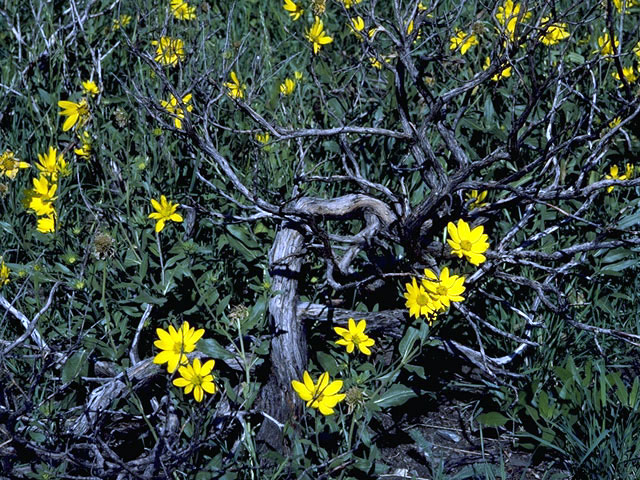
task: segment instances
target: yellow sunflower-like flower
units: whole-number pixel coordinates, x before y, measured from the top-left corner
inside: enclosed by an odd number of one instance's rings
[[[333,42],[333,38],[327,35],[327,34],[324,30],[323,22],[320,18],[316,16],[314,23],[311,28],[306,31],[306,37],[310,43],[311,42],[313,46],[313,50],[314,54],[318,53],[322,45],[326,45]]]
[[[86,99],[82,98],[79,103],[62,100],[58,102],[58,106],[63,110],[58,114],[67,117],[63,125],[63,131],[67,131],[74,127],[77,124],[80,128],[87,122],[90,114],[89,108]]]
[[[598,37],[597,42],[598,46],[600,50],[600,54],[603,56],[611,56],[615,54],[619,44],[618,38],[614,36],[613,42],[612,43],[608,33],[604,33],[602,36]]]
[[[361,3],[362,0],[342,0],[342,2],[347,9],[351,8],[354,5]]]
[[[492,81],[496,82],[504,78],[507,78],[511,76],[512,68],[513,67],[509,66],[503,65],[500,72],[496,74],[492,77]],[[491,66],[491,62],[490,57],[486,57],[485,62],[483,66],[483,70],[487,70]]]
[[[66,176],[71,173],[67,163],[64,159],[62,153],[58,154],[57,149],[51,146],[50,145],[48,152],[44,154],[38,154],[39,163],[36,163],[36,167],[46,176],[54,182],[57,181],[58,175]]]
[[[92,147],[92,139],[90,135],[86,130],[80,135],[78,135],[80,141],[82,145],[80,148],[74,149],[74,153],[79,156],[84,157],[88,157],[91,155]]]
[[[186,107],[184,109],[178,105],[178,101],[176,97],[171,93],[169,101],[161,100],[161,106],[169,113],[174,115],[174,124],[177,129],[182,129],[182,119],[184,118],[184,114],[185,110],[189,112],[193,111],[193,106],[189,104],[192,98],[192,94],[188,94],[183,97],[180,103]]]
[[[633,83],[638,80],[638,76],[635,71],[633,66],[629,66],[627,67],[623,67],[622,72],[624,77],[628,83]],[[612,72],[612,77],[618,81],[621,81],[621,77],[617,71]],[[620,89],[625,85],[622,82],[619,86]]]
[[[447,240],[452,249],[452,253],[456,254],[460,258],[465,257],[472,264],[477,266],[484,262],[486,258],[483,254],[489,248],[488,237],[484,232],[484,226],[481,225],[471,230],[469,226],[463,219],[459,219],[456,227],[453,222],[449,222],[447,227],[449,235],[452,238]]]
[[[19,170],[19,169],[23,169],[28,168],[31,166],[27,163],[19,160],[12,151],[6,149],[0,156],[0,176],[3,175],[7,177],[12,180],[15,178]]]
[[[228,90],[227,94],[232,98],[237,99],[244,99],[244,92],[246,88],[246,84],[241,84],[234,70],[230,72],[231,82],[225,82],[224,85]]]
[[[83,81],[81,84],[83,90],[85,94],[95,96],[99,94],[99,89],[97,85],[94,81],[90,80],[86,80],[88,81]]]
[[[336,344],[345,346],[348,353],[352,353],[356,346],[364,355],[371,355],[371,352],[369,348],[375,344],[374,340],[370,338],[364,333],[366,328],[366,320],[362,319],[356,324],[354,319],[350,318],[348,321],[348,329],[340,327],[334,327],[334,331],[343,338],[336,341]]]
[[[292,386],[301,399],[306,402],[306,406],[319,410],[322,415],[330,415],[334,413],[334,408],[338,403],[344,399],[346,395],[343,393],[338,393],[343,385],[343,380],[336,380],[330,383],[329,372],[324,372],[315,384],[306,370],[303,375],[303,382],[292,380]]]
[[[213,382],[215,378],[211,374],[215,364],[213,359],[206,362],[202,365],[199,359],[195,358],[192,365],[188,365],[179,367],[180,377],[173,380],[173,385],[183,388],[185,394],[193,393],[194,397],[197,402],[201,402],[204,397],[204,391],[213,395],[216,391],[216,387]]]
[[[150,43],[156,47],[156,52],[155,61],[163,65],[175,66],[180,61],[184,60],[185,56],[183,39],[167,37],[161,37],[159,41],[154,40]]]
[[[294,80],[290,78],[286,78],[282,84],[280,84],[280,93],[285,96],[291,95],[294,91],[296,86],[296,84]]]
[[[118,30],[125,27],[130,23],[132,19],[131,15],[123,14],[118,18],[113,20],[112,29],[114,31]]]
[[[157,222],[154,231],[159,232],[163,230],[167,221],[182,222],[183,220],[182,216],[175,212],[180,205],[176,203],[169,202],[164,195],[161,195],[160,202],[154,199],[151,199],[151,204],[156,211],[148,215],[148,218],[155,219]]]
[[[409,315],[417,318],[421,316],[425,317],[431,325],[435,316],[435,312],[439,305],[425,289],[422,285],[418,285],[416,280],[414,277],[411,283],[407,283],[405,286],[407,291],[403,295],[406,300],[405,306],[409,309]]]
[[[448,267],[442,268],[439,278],[432,270],[424,269],[425,277],[422,281],[422,285],[427,292],[433,299],[436,310],[444,310],[449,307],[451,302],[460,302],[465,299],[461,295],[465,290],[464,284],[465,276],[450,275]]]
[[[621,174],[617,165],[612,165],[609,170],[609,174],[605,175],[605,180],[617,180],[622,181],[628,179],[627,175],[627,171],[633,175],[633,168],[629,163],[626,172],[625,170],[625,174]],[[607,188],[607,193],[611,193],[614,189],[614,185],[612,185]]]
[[[158,364],[162,364],[167,363],[167,372],[174,373],[179,364],[184,365],[188,364],[188,360],[185,354],[193,352],[198,341],[204,333],[204,329],[195,330],[195,328],[189,326],[189,324],[186,320],[177,331],[171,324],[168,331],[159,328],[155,329],[159,339],[154,342],[154,345],[162,351],[154,357],[153,363]]]
[[[567,39],[570,35],[567,28],[567,24],[561,22],[555,23],[551,23],[551,16],[547,16],[541,19],[541,29],[543,33],[540,37],[540,41],[547,46],[555,45],[561,41]]]
[[[171,0],[170,4],[170,8],[172,13],[174,17],[180,20],[192,20],[196,18],[195,7],[190,5],[186,2],[182,0]]]
[[[53,203],[56,199],[57,184],[55,182],[50,183],[48,178],[42,174],[39,178],[33,178],[32,180],[34,187],[25,191],[25,196],[24,203],[25,207],[31,210],[38,216],[48,216],[54,213]]]
[[[10,269],[6,265],[2,257],[0,257],[0,287],[9,283],[10,279]]]
[[[349,22],[348,25],[352,33],[356,35],[358,39],[362,41],[363,37],[362,33],[365,28],[365,24],[364,19],[360,16],[352,17]]]
[[[471,47],[479,44],[477,37],[474,33],[467,34],[466,32],[456,29],[456,32],[454,36],[450,38],[450,50],[455,50],[460,49],[461,54],[465,55]]]
[[[478,190],[473,190],[470,192],[466,193],[467,201],[471,201],[468,208],[472,209],[481,208],[487,205],[488,203],[484,201],[489,193],[486,191],[479,192]]]
[[[304,9],[299,5],[291,0],[284,0],[283,8],[288,12],[293,21],[297,20],[304,14]]]
[[[514,42],[517,26],[519,21],[527,21],[531,16],[530,12],[521,13],[521,3],[515,3],[511,0],[506,0],[504,4],[497,9],[496,18],[504,28],[510,40]]]
[[[256,133],[255,136],[256,140],[262,144],[265,145],[269,142],[270,138],[270,134],[265,132],[266,133]]]
[[[49,215],[42,216],[37,219],[37,230],[42,233],[48,234],[49,233],[54,233],[56,228],[56,213],[54,209]]]

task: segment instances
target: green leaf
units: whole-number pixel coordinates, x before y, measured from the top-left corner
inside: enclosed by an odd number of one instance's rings
[[[215,340],[211,338],[205,338],[207,339],[202,339],[198,342],[197,347],[201,352],[214,359],[227,360],[236,358],[232,353],[228,351],[220,344]]]
[[[88,357],[88,351],[83,349],[83,350],[76,352],[69,357],[62,370],[61,378],[64,383],[68,383],[80,376],[86,376],[88,371],[88,362],[86,361]]]
[[[477,416],[476,420],[486,426],[492,427],[496,427],[504,425],[510,420],[499,412],[487,412],[489,413],[484,413]]]
[[[412,398],[417,396],[413,390],[403,385],[393,385],[392,387],[377,398],[374,403],[380,407],[383,408],[402,405]]]
[[[333,356],[327,354],[323,352],[319,351],[317,354],[317,358],[318,362],[322,369],[330,374],[330,376],[334,376],[337,372],[337,368],[336,361]]]

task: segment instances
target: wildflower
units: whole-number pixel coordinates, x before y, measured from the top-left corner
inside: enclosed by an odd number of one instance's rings
[[[115,31],[125,27],[131,22],[132,18],[130,15],[123,14],[117,19],[113,19],[112,30]]]
[[[449,271],[448,267],[444,267],[441,271],[439,278],[435,273],[428,269],[424,270],[426,279],[421,280],[424,288],[432,297],[436,310],[444,310],[449,307],[451,302],[460,302],[465,299],[460,295],[465,291],[464,283],[465,277],[456,275],[449,275]]]
[[[373,67],[380,70],[381,68],[382,70],[382,64],[379,60],[374,57],[369,57],[369,61],[372,67]]]
[[[348,414],[352,413],[354,409],[363,407],[366,402],[365,393],[359,388],[353,385],[345,394],[345,402],[348,407]]]
[[[501,66],[501,71],[492,77],[492,81],[496,82],[504,78],[507,78],[511,76],[512,67],[510,66]],[[483,70],[486,70],[490,67],[491,63],[490,57],[486,57],[485,62],[483,66]]]
[[[196,18],[195,7],[190,5],[186,2],[182,0],[171,0],[170,7],[172,14],[173,12],[174,17],[180,20],[192,20]]]
[[[619,169],[617,165],[612,165],[609,170],[609,174],[605,175],[605,179],[608,180],[627,180],[626,171],[624,175],[620,175]],[[614,189],[614,185],[612,185],[607,188],[607,193],[611,193]]]
[[[10,279],[10,270],[6,265],[2,257],[0,257],[0,287],[9,283]]]
[[[361,42],[363,39],[362,33],[365,27],[364,19],[360,16],[356,17],[352,17],[348,25],[351,30],[358,38]]]
[[[479,44],[477,37],[474,33],[468,34],[460,30],[456,30],[456,35],[450,38],[450,50],[455,50],[460,48],[460,53],[464,55],[471,47]]]
[[[447,228],[451,239],[446,240],[452,249],[452,253],[456,254],[460,258],[464,257],[472,264],[477,266],[484,262],[486,258],[483,254],[489,248],[488,237],[484,232],[484,226],[481,225],[471,230],[469,226],[463,219],[458,219],[457,227],[453,222],[448,222]]]
[[[620,124],[622,120],[620,116],[618,116],[614,118],[609,122],[608,126],[612,129],[619,125]]]
[[[175,66],[180,61],[184,60],[185,56],[184,49],[184,43],[182,39],[168,37],[161,37],[159,41],[155,40],[151,42],[152,45],[157,46],[156,51],[155,61],[161,64]]]
[[[193,110],[193,106],[188,104],[190,103],[193,94],[188,94],[182,98],[181,105],[185,105],[185,109],[178,105],[178,100],[172,93],[169,101],[161,101],[161,106],[169,113],[174,115],[174,124],[177,129],[182,129],[182,120],[184,117],[184,110],[190,112]]]
[[[294,73],[294,77],[297,81],[301,81],[303,79],[303,75],[302,72],[298,71],[295,71]]]
[[[628,14],[631,12],[627,9],[631,7],[638,6],[640,3],[636,0],[613,0],[613,3],[618,13],[622,13],[624,9],[624,14]]]
[[[332,37],[328,36],[324,30],[323,23],[320,18],[316,16],[315,21],[311,28],[307,30],[306,35],[306,39],[313,44],[313,48],[314,54],[318,53],[322,45],[330,44],[334,39]]]
[[[360,351],[366,355],[370,355],[371,353],[369,347],[374,345],[375,341],[367,336],[364,332],[366,327],[366,320],[362,319],[356,324],[353,318],[349,318],[348,323],[348,329],[340,327],[334,327],[334,331],[343,338],[336,341],[336,344],[345,346],[348,353],[352,353],[356,345]]]
[[[291,78],[287,78],[281,85],[280,83],[280,93],[285,96],[290,95],[294,92],[296,84],[295,83]]]
[[[162,351],[154,357],[153,363],[158,364],[162,364],[167,363],[167,372],[174,373],[179,364],[184,365],[188,364],[188,360],[185,354],[193,352],[198,341],[204,333],[204,329],[195,330],[195,328],[189,326],[189,322],[185,321],[178,331],[170,324],[168,331],[159,328],[155,329],[159,339],[154,342],[154,345]]]
[[[466,194],[467,201],[473,200],[469,205],[469,209],[481,208],[487,205],[487,202],[484,202],[487,196],[488,192],[486,191],[479,192],[478,190],[473,190]]]
[[[551,17],[547,16],[541,19],[541,28],[543,33],[540,37],[540,41],[547,46],[554,45],[563,40],[567,39],[570,35],[567,29],[567,23],[550,23]]]
[[[158,232],[163,231],[166,221],[182,222],[183,220],[182,216],[175,212],[180,205],[177,203],[174,204],[168,201],[164,195],[161,195],[160,202],[154,199],[151,199],[151,203],[156,212],[151,213],[148,217],[157,220],[155,231]]]
[[[416,319],[420,316],[426,317],[431,326],[437,307],[439,306],[428,293],[422,285],[418,285],[416,280],[414,277],[411,283],[407,283],[405,286],[407,291],[403,295],[406,300],[405,306],[409,309],[409,315],[415,317]]]
[[[634,165],[627,163],[625,169],[625,177],[630,180],[631,179],[633,178],[634,174]]]
[[[235,72],[236,71],[231,71],[230,76],[232,81],[224,83],[224,86],[228,88],[228,94],[231,98],[238,99],[244,99],[244,91],[246,88],[246,84],[241,84]]]
[[[427,10],[427,6],[424,5],[423,2],[419,2],[418,6],[418,10],[421,11],[425,11]]]
[[[110,234],[106,232],[100,232],[96,234],[93,240],[93,255],[99,260],[104,260],[114,256],[116,251],[115,246],[116,243],[114,238]]]
[[[25,206],[39,216],[47,216],[55,212],[54,211],[52,203],[57,198],[55,194],[57,190],[57,183],[51,183],[50,185],[48,178],[42,174],[39,178],[33,178],[32,181],[34,186],[33,189],[26,190],[24,202]]]
[[[270,137],[269,133],[263,133],[265,134],[259,133],[258,132],[255,136],[256,140],[264,145],[268,143],[270,139]]]
[[[88,80],[81,83],[84,93],[90,95],[95,96],[99,94],[99,89],[97,85],[94,81],[90,80]]]
[[[296,3],[291,0],[284,0],[283,8],[288,12],[293,21],[297,20],[303,15],[304,11],[302,7]]]
[[[28,168],[31,166],[27,163],[19,160],[12,151],[6,149],[0,156],[0,176],[4,175],[10,179],[13,180],[16,176],[19,170],[19,169],[23,169]]]
[[[603,36],[598,37],[597,43],[600,50],[600,54],[603,56],[609,56],[614,55],[619,45],[618,39],[614,36],[612,43],[608,33],[604,33]]]
[[[632,50],[635,55],[639,58],[640,58],[640,41],[639,41]]]
[[[326,0],[313,0],[312,5],[312,9],[314,13],[314,15],[323,15],[326,9]]]
[[[351,8],[354,5],[361,3],[362,0],[342,0],[342,2],[347,9]]]
[[[63,157],[62,153],[58,154],[57,149],[50,146],[48,152],[44,154],[38,154],[39,163],[36,163],[36,167],[46,176],[53,182],[57,181],[58,175],[67,176],[70,172],[69,168]]]
[[[629,83],[633,83],[639,78],[634,70],[633,65],[628,67],[623,67],[622,71],[624,79]],[[617,70],[612,73],[613,78],[621,82],[621,78]],[[621,88],[625,85],[622,82],[618,87]]]
[[[55,232],[55,225],[56,213],[54,209],[52,212],[47,215],[39,217],[37,220],[37,230],[42,233],[46,234]]]
[[[89,108],[86,99],[82,98],[80,102],[77,103],[69,101],[60,100],[57,105],[63,110],[58,114],[68,117],[63,124],[63,131],[67,131],[74,127],[77,123],[81,127],[85,124],[89,116]]]
[[[180,377],[173,380],[173,384],[178,387],[184,387],[184,393],[189,394],[192,390],[196,402],[202,402],[205,392],[212,394],[216,393],[216,385],[213,383],[214,377],[210,374],[216,362],[212,359],[206,362],[202,366],[199,359],[195,358],[192,365],[188,365],[179,368]]]
[[[82,134],[78,136],[82,144],[83,145],[79,148],[74,149],[74,153],[79,156],[84,157],[89,157],[91,153],[92,147],[92,141],[91,137],[87,131],[84,131]]]
[[[322,415],[330,415],[334,413],[333,409],[338,403],[344,399],[346,395],[343,393],[338,393],[343,385],[343,380],[330,381],[328,372],[323,373],[315,384],[306,370],[303,375],[303,382],[292,380],[292,386],[303,401],[307,402],[305,406],[318,409]]]
[[[506,32],[510,40],[514,42],[518,22],[519,20],[526,21],[530,18],[531,13],[529,12],[520,13],[521,7],[520,3],[515,3],[511,0],[506,0],[504,4],[497,9],[496,18],[500,24],[504,27]]]

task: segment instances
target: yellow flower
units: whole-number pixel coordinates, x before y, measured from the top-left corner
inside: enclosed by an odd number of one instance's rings
[[[280,85],[280,93],[285,96],[290,95],[294,92],[296,85],[293,79],[289,78],[288,78],[281,84]]]
[[[477,37],[474,33],[468,34],[460,30],[456,29],[456,35],[450,38],[450,50],[455,50],[460,48],[460,53],[464,55],[471,47],[479,44]]]
[[[55,224],[56,214],[55,209],[53,212],[45,216],[39,217],[37,220],[37,230],[42,233],[46,234],[55,232]]]
[[[63,109],[58,115],[66,116],[68,117],[63,124],[63,131],[67,131],[74,127],[77,123],[80,128],[85,124],[89,117],[89,108],[86,99],[82,98],[81,101],[77,103],[63,100],[58,102],[58,106]]]
[[[521,7],[520,3],[515,3],[511,0],[506,0],[504,4],[497,9],[496,18],[505,29],[508,34],[510,40],[514,42],[518,22],[519,20],[526,21],[530,18],[531,13],[529,12],[520,13]]]
[[[57,183],[51,183],[50,185],[48,178],[42,174],[39,178],[33,178],[32,180],[34,187],[31,189],[25,191],[25,197],[24,202],[25,206],[39,216],[47,216],[55,212],[52,203],[52,202],[56,200],[55,194],[57,190]]]
[[[184,49],[184,43],[182,39],[168,37],[161,37],[159,41],[155,40],[151,42],[152,45],[157,46],[156,51],[155,61],[161,64],[175,66],[180,61],[184,60],[185,56]]]
[[[612,129],[614,128],[621,123],[622,120],[620,116],[614,118],[609,122],[608,126]]]
[[[619,175],[619,169],[617,165],[612,165],[609,170],[609,174],[605,175],[605,179],[608,180],[627,180],[627,176],[625,175]],[[614,189],[614,188],[613,184],[607,188],[607,193],[611,193]]]
[[[465,290],[463,283],[466,277],[454,275],[450,276],[448,267],[444,267],[441,271],[439,278],[435,273],[428,269],[423,270],[426,278],[422,280],[422,285],[426,291],[432,297],[436,310],[444,310],[449,307],[451,302],[460,302],[465,299],[461,295]]]
[[[82,144],[81,148],[74,149],[74,153],[79,156],[84,157],[89,157],[91,153],[92,149],[92,139],[90,135],[86,130],[82,134],[78,136]]]
[[[188,360],[185,354],[193,352],[198,341],[204,333],[204,329],[195,330],[195,328],[189,326],[189,324],[186,320],[177,331],[171,324],[168,331],[159,328],[155,329],[159,339],[154,342],[154,345],[162,351],[154,357],[153,363],[158,364],[162,364],[167,363],[167,372],[174,373],[179,364],[184,365],[188,364]]]
[[[639,58],[640,58],[640,40],[632,50],[635,55]]]
[[[382,64],[379,60],[374,57],[369,57],[369,61],[372,67],[373,67],[380,70],[381,68],[382,70]]]
[[[154,199],[151,199],[151,203],[156,212],[151,213],[148,217],[157,220],[155,231],[158,232],[163,231],[166,221],[182,222],[183,220],[182,216],[175,212],[180,205],[177,203],[172,203],[168,201],[164,195],[161,195],[160,202]]]
[[[114,31],[125,27],[131,22],[132,18],[130,15],[122,14],[118,19],[114,19],[113,21],[112,30]]]
[[[628,179],[632,179],[634,175],[634,165],[627,163],[625,169],[625,174],[624,176]]]
[[[362,0],[342,0],[342,2],[347,9],[351,8],[354,5],[361,3]]]
[[[358,38],[361,42],[363,39],[362,33],[365,27],[364,19],[360,16],[356,17],[352,17],[348,25],[351,30]]]
[[[613,0],[613,3],[618,13],[622,13],[624,7],[625,13],[625,14],[629,14],[630,12],[628,9],[631,7],[638,6],[639,2],[636,0]],[[604,4],[606,5],[606,0]]]
[[[195,358],[192,365],[187,365],[179,368],[180,377],[173,380],[173,384],[178,387],[184,387],[184,393],[189,394],[192,390],[196,402],[202,402],[205,392],[212,394],[216,393],[216,387],[213,382],[214,378],[211,373],[215,364],[213,359],[206,362],[202,366],[199,359]]]
[[[550,23],[551,16],[546,16],[541,19],[541,29],[543,33],[540,37],[540,41],[547,46],[554,45],[563,40],[567,39],[570,35],[567,29],[567,23]]]
[[[336,344],[345,346],[348,353],[352,353],[357,346],[359,350],[366,355],[371,355],[370,347],[374,345],[375,341],[367,336],[364,332],[366,327],[366,320],[362,319],[356,324],[353,318],[349,318],[348,323],[348,329],[340,327],[334,327],[334,331],[343,338],[336,341]]]
[[[597,43],[600,50],[600,54],[603,56],[608,56],[616,54],[615,50],[619,47],[619,42],[615,35],[612,43],[608,33],[604,33],[603,36],[598,37]]]
[[[313,44],[313,48],[314,54],[318,53],[322,45],[330,44],[333,40],[332,37],[328,36],[324,30],[323,23],[320,18],[316,16],[315,21],[311,28],[306,31],[306,39]]]
[[[297,20],[303,15],[304,11],[302,7],[296,3],[291,0],[284,0],[283,8],[288,12],[293,21]]]
[[[414,277],[411,283],[406,283],[405,287],[407,291],[403,295],[406,300],[405,306],[409,309],[409,315],[418,318],[420,315],[426,317],[430,325],[432,324],[438,304],[433,299],[431,295],[426,291],[422,285],[418,285],[416,280]]]
[[[343,385],[343,380],[330,381],[328,372],[323,373],[315,384],[306,370],[303,375],[303,382],[292,380],[292,386],[302,400],[306,402],[306,406],[318,409],[322,415],[330,415],[334,413],[334,408],[338,403],[344,399],[346,395],[343,393],[338,393]]]
[[[297,81],[301,81],[303,79],[303,75],[302,72],[298,71],[295,71],[294,74],[294,76]]]
[[[419,2],[418,6],[418,10],[421,11],[425,11],[427,10],[427,6],[424,5],[423,2]]]
[[[38,154],[39,163],[36,163],[36,167],[46,176],[54,182],[57,181],[58,175],[67,176],[70,172],[69,168],[63,157],[62,153],[58,154],[57,149],[50,146],[48,152],[44,154]]]
[[[88,81],[84,81],[81,83],[84,93],[90,95],[95,96],[99,94],[99,89],[97,85],[94,81],[90,80],[86,80]]]
[[[2,257],[0,257],[0,287],[9,283],[10,279],[10,269],[6,266]]]
[[[257,133],[255,136],[256,140],[264,145],[268,143],[270,139],[270,137],[269,133],[263,133],[265,134]]]
[[[228,88],[228,94],[231,98],[238,99],[244,99],[244,91],[246,88],[246,84],[241,84],[234,70],[230,74],[231,82],[225,82],[224,86]]]
[[[169,113],[174,115],[174,124],[177,129],[182,129],[182,120],[184,117],[184,109],[180,106],[178,106],[178,100],[172,93],[169,101],[161,101],[161,106]],[[188,94],[183,97],[180,104],[185,106],[186,111],[190,112],[193,110],[193,106],[188,104],[190,103],[193,94]]]
[[[466,194],[467,201],[473,200],[469,205],[469,209],[481,208],[487,205],[487,202],[484,202],[487,196],[488,192],[486,191],[479,192],[478,190],[473,190]]]
[[[7,176],[9,179],[13,180],[16,176],[19,170],[20,169],[29,168],[30,166],[28,163],[21,161],[15,157],[14,152],[7,150],[0,155],[0,176],[3,175]]]
[[[492,77],[492,81],[496,81],[496,82],[504,78],[507,78],[511,76],[512,67],[511,66],[505,67],[507,66],[502,66],[502,70],[498,73]],[[486,57],[485,62],[484,66],[483,64],[483,69],[486,70],[490,67],[491,63],[490,57]]]
[[[477,266],[484,262],[486,258],[483,254],[489,248],[488,237],[484,232],[484,227],[481,225],[471,230],[469,225],[462,219],[458,219],[457,227],[453,222],[449,222],[447,226],[448,232],[451,239],[446,240],[452,249],[452,253],[456,254],[460,258],[465,257],[472,264]]]
[[[190,5],[186,2],[182,0],[171,0],[170,7],[174,17],[180,20],[192,20],[196,18],[195,7]]]
[[[628,83],[633,83],[639,78],[634,70],[633,65],[628,67],[623,67],[622,71],[624,77]],[[619,81],[622,80],[618,72],[614,71],[612,74],[613,78]],[[625,85],[622,82],[619,86],[620,89]]]

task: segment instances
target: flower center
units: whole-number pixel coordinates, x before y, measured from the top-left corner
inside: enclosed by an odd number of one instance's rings
[[[445,296],[448,294],[448,288],[444,285],[438,285],[436,288],[436,292],[438,295]]]
[[[174,343],[173,350],[174,353],[179,354],[184,352],[183,343],[180,341]]]
[[[197,374],[192,377],[191,382],[194,386],[201,386],[203,382],[203,379],[201,375]]]
[[[468,240],[462,240],[460,244],[462,250],[465,250],[470,251],[472,248],[472,243]]]
[[[430,298],[424,293],[420,293],[416,298],[416,303],[421,306],[425,306],[429,304],[430,302]]]

